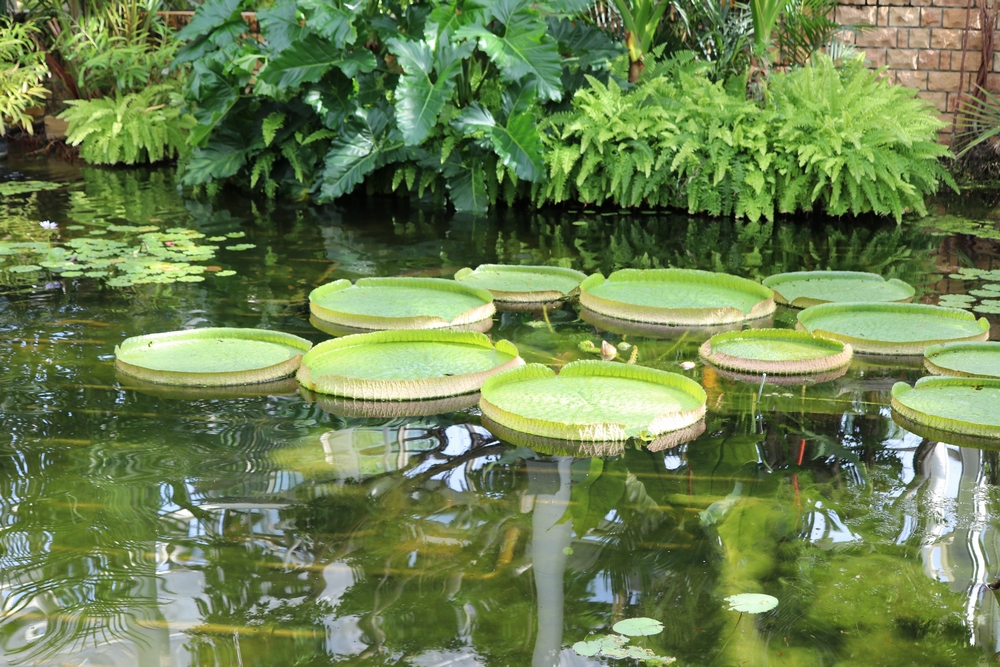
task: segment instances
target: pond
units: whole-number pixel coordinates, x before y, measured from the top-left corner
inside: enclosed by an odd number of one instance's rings
[[[686,665],[971,665],[993,660],[1000,648],[1000,603],[986,584],[1000,576],[1000,454],[921,438],[894,423],[888,407],[890,387],[925,375],[918,359],[858,358],[842,378],[803,388],[727,380],[698,362],[698,333],[661,340],[595,328],[569,306],[546,314],[506,313],[496,316],[490,336],[514,341],[525,360],[557,367],[584,357],[587,341],[637,347],[638,363],[683,374],[701,383],[709,396],[706,429],[697,439],[657,453],[636,446],[607,458],[521,447],[494,438],[473,408],[429,417],[374,419],[327,411],[291,384],[267,396],[191,394],[122,385],[114,371],[114,346],[130,335],[211,325],[283,330],[319,342],[329,337],[309,324],[307,294],[332,279],[398,275],[451,277],[459,268],[488,262],[553,264],[589,272],[671,265],[723,271],[757,279],[782,271],[817,268],[874,271],[912,283],[922,303],[976,289],[973,269],[1000,269],[1000,244],[991,201],[963,199],[936,203],[934,220],[901,226],[849,220],[754,225],[641,212],[505,210],[481,219],[377,198],[324,208],[179,193],[168,170],[101,170],[13,157],[0,183],[35,179],[59,184],[53,190],[0,196],[0,239],[45,253],[76,238],[118,239],[138,258],[137,226],[208,244],[184,229],[227,241],[170,265],[191,279],[159,284],[137,268],[126,287],[109,286],[109,275],[58,276],[12,253],[0,265],[0,499],[0,665],[404,665],[425,666],[638,664],[576,654],[572,644],[606,633],[621,619],[660,619],[664,632],[630,642]],[[727,595],[764,592],[779,599],[775,610],[754,615],[728,610]],[[774,326],[793,327],[796,311],[780,308]],[[177,250],[181,241],[162,237],[162,247]]]

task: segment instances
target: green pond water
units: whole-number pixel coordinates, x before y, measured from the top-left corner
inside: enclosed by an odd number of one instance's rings
[[[888,406],[891,385],[923,376],[919,361],[859,358],[843,378],[806,388],[748,384],[725,379],[697,362],[698,333],[661,340],[598,331],[569,307],[548,314],[499,313],[489,335],[514,341],[527,361],[557,366],[592,355],[580,350],[586,341],[638,347],[638,363],[686,374],[708,393],[707,429],[694,441],[657,453],[634,447],[601,459],[510,447],[487,431],[475,409],[428,417],[371,420],[328,413],[286,383],[265,396],[185,394],[124,386],[115,376],[113,347],[127,336],[193,327],[260,327],[287,331],[320,342],[328,337],[309,325],[308,292],[338,278],[403,275],[444,277],[479,263],[549,263],[591,272],[659,266],[721,270],[752,278],[799,269],[867,270],[913,283],[920,302],[981,303],[967,296],[1000,267],[999,235],[990,201],[941,201],[931,227],[850,221],[760,225],[637,213],[508,210],[479,219],[382,199],[322,208],[182,195],[167,171],[82,169],[65,163],[11,159],[0,182],[35,179],[62,183],[58,189],[0,197],[0,243],[32,243],[59,248],[76,237],[115,237],[126,225],[178,229],[174,249],[191,229],[225,241],[174,271],[200,280],[107,287],[108,276],[68,276],[32,268],[14,252],[0,268],[0,378],[0,665],[281,666],[301,665],[526,666],[638,664],[575,654],[573,643],[605,633],[620,620],[648,616],[663,621],[663,633],[631,641],[685,665],[974,665],[992,662],[1000,648],[1000,604],[986,585],[1000,574],[1000,453],[922,439],[894,424]],[[729,611],[725,596],[764,592],[780,600],[775,610],[757,616]],[[793,327],[796,311],[778,309],[774,326]],[[153,241],[129,257],[139,262]]]

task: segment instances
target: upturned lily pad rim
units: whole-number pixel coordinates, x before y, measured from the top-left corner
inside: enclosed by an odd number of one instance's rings
[[[426,400],[400,401],[372,401],[320,394],[312,391],[296,383],[300,396],[308,402],[314,404],[325,412],[348,418],[387,419],[406,417],[424,417],[461,411],[473,408],[479,403],[479,392]]]
[[[300,386],[292,375],[276,380],[253,384],[226,385],[213,387],[191,386],[177,386],[140,380],[117,369],[115,378],[124,389],[163,399],[190,401],[225,400],[274,396],[293,396],[299,392]]]
[[[217,387],[266,383],[295,375],[303,355],[313,346],[310,341],[288,333],[262,329],[212,327],[195,329],[154,333],[127,338],[115,347],[116,367],[119,372],[142,381],[175,386],[196,387]],[[247,370],[220,372],[163,371],[131,363],[121,358],[131,351],[161,342],[194,341],[204,340],[208,343],[220,339],[239,339],[279,344],[298,353],[278,364]]]
[[[721,325],[668,325],[640,322],[610,317],[581,306],[579,310],[580,319],[600,330],[621,335],[629,335],[652,339],[669,340],[683,337],[687,340],[702,342],[719,333],[742,330],[745,326],[751,328],[770,328],[773,324],[773,317],[767,316],[758,319]]]
[[[334,325],[367,331],[388,330],[416,330],[439,329],[469,325],[490,319],[496,311],[491,293],[487,290],[471,287],[452,280],[418,277],[371,277],[358,279],[353,285],[350,280],[342,279],[317,287],[309,293],[310,311],[314,317]],[[460,293],[480,300],[482,305],[471,308],[449,320],[436,315],[424,315],[412,317],[392,317],[342,312],[318,303],[324,297],[355,287],[359,288],[402,287]]]
[[[479,272],[488,272],[502,273],[506,272],[531,273],[564,277],[576,280],[577,284],[571,291],[564,291],[556,289],[519,291],[512,291],[486,288],[492,295],[495,302],[502,302],[506,304],[537,304],[557,302],[568,298],[579,290],[579,284],[586,280],[587,275],[579,271],[562,267],[539,265],[523,265],[481,264],[474,270],[468,267],[462,268],[454,275],[454,279],[459,282],[464,282]]]
[[[993,342],[989,341],[975,341],[971,342],[963,342],[934,345],[925,349],[924,364],[928,371],[937,375],[974,378],[1000,378],[1000,376],[984,373],[972,373],[947,366],[944,359],[950,353],[973,351],[992,353],[1000,358],[1000,341]]]
[[[351,335],[322,342],[304,356],[296,377],[300,384],[309,390],[317,393],[367,401],[421,401],[477,392],[488,377],[502,371],[516,368],[524,364],[515,345],[505,340],[500,340],[494,345],[486,335],[479,332],[446,330],[390,330]],[[314,375],[310,365],[324,355],[337,350],[368,348],[377,350],[377,346],[385,344],[422,342],[452,344],[458,347],[477,347],[495,351],[510,358],[493,368],[479,372],[426,378],[401,380],[375,380],[331,374]]]
[[[593,457],[614,456],[624,454],[626,440],[607,441],[587,440],[572,440],[535,435],[507,427],[483,415],[481,419],[482,426],[500,440],[515,446],[526,447],[540,454],[558,456]],[[653,452],[661,452],[694,441],[706,431],[706,422],[703,418],[692,425],[662,434],[649,442],[639,442],[646,450]]]
[[[804,375],[814,373],[826,373],[849,365],[854,354],[851,346],[840,341],[818,337],[806,332],[783,329],[749,329],[742,331],[721,333],[714,336],[700,347],[699,355],[714,366],[741,372],[774,375]],[[821,357],[809,359],[759,359],[733,355],[725,351],[727,343],[741,340],[761,340],[775,342],[785,341],[810,345],[828,353]]]
[[[1000,445],[1000,426],[979,423],[957,418],[932,415],[908,406],[904,401],[910,393],[942,387],[967,387],[971,389],[986,387],[1000,389],[1000,379],[984,378],[970,378],[946,376],[928,376],[919,379],[912,388],[907,382],[898,382],[893,385],[891,392],[891,406],[894,415],[900,415],[911,422],[922,425],[942,432],[996,441]]]
[[[746,373],[715,366],[706,361],[706,366],[710,368],[721,377],[730,380],[752,384],[758,387],[762,382],[768,385],[788,387],[810,386],[833,381],[845,376],[850,368],[850,364],[825,372],[797,375],[785,375],[761,373]]]
[[[761,281],[763,285],[772,289],[776,303],[788,305],[795,308],[804,308],[825,303],[831,303],[831,301],[817,298],[800,296],[789,301],[780,291],[781,284],[794,281],[809,280],[861,280],[875,282],[880,282],[897,287],[904,294],[904,298],[890,300],[883,303],[899,303],[912,301],[915,294],[915,288],[907,283],[896,278],[886,279],[878,274],[866,272],[844,271],[802,271],[776,274],[768,277]]]
[[[851,345],[856,354],[892,355],[923,355],[927,347],[948,342],[983,341],[989,339],[990,325],[986,318],[977,318],[971,313],[964,310],[924,304],[908,303],[846,302],[821,304],[804,309],[797,314],[797,329],[808,331],[816,336],[840,341]],[[979,333],[962,338],[899,342],[885,341],[858,337],[820,329],[810,328],[809,322],[823,316],[840,313],[856,313],[859,312],[876,312],[888,315],[921,314],[977,324]]]
[[[493,421],[513,430],[556,440],[591,441],[625,441],[630,439],[626,425],[618,422],[576,423],[528,417],[501,408],[490,402],[490,393],[504,385],[530,379],[558,377],[555,371],[541,364],[528,364],[493,376],[484,382],[481,390],[480,409],[483,415]],[[641,366],[592,360],[579,360],[561,367],[559,377],[602,377],[630,379],[669,387],[685,392],[701,403],[697,409],[666,412],[651,418],[646,434],[655,440],[658,436],[693,425],[702,420],[706,412],[707,395],[699,383],[679,374]]]
[[[908,431],[920,437],[933,441],[957,446],[996,450],[1000,451],[1000,438],[994,437],[968,435],[940,429],[909,419],[894,409],[890,412],[894,422]]]
[[[606,278],[600,273],[593,274],[580,285],[580,303],[596,313],[613,318],[664,325],[707,326],[729,324],[766,317],[774,312],[776,308],[772,290],[751,280],[728,274],[694,269],[623,269],[612,273]],[[593,289],[610,282],[656,282],[699,283],[742,291],[760,299],[748,312],[736,307],[675,308],[639,305],[597,296],[592,293]]]

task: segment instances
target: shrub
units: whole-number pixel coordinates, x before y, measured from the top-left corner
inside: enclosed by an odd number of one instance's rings
[[[58,116],[69,121],[67,140],[71,145],[80,146],[80,157],[92,164],[133,164],[158,161],[176,157],[186,150],[186,132],[196,124],[194,117],[181,113],[182,101],[179,94],[180,83],[173,81],[148,87],[137,93],[118,94],[94,100],[78,100],[68,101],[69,108]]]
[[[538,203],[577,200],[586,203],[612,203],[620,207],[677,206],[692,212],[772,220],[776,214],[821,209],[833,215],[872,212],[900,219],[906,210],[924,213],[924,196],[935,191],[942,180],[954,187],[954,182],[938,161],[948,150],[937,142],[937,131],[942,125],[930,108],[906,88],[890,86],[857,61],[840,70],[827,58],[818,54],[809,66],[771,76],[765,101],[759,104],[746,98],[743,81],[730,81],[730,88],[708,80],[702,67],[685,56],[648,68],[640,85],[627,89],[593,80],[574,97],[572,111],[554,116],[543,130],[549,181],[534,190]]]
[[[23,126],[29,134],[33,131],[31,117],[25,113],[26,109],[36,104],[49,94],[41,84],[47,73],[44,55],[36,49],[32,37],[36,30],[32,23],[19,24],[6,17],[0,16],[0,137],[5,133],[5,122]]]

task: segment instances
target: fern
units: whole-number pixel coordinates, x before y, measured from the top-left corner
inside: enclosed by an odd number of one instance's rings
[[[92,100],[77,100],[67,101],[69,108],[58,117],[68,121],[67,142],[80,148],[80,156],[91,164],[133,164],[158,161],[176,157],[182,153],[186,145],[186,132],[196,124],[194,118],[182,113],[176,94],[178,84],[170,82],[146,88],[140,92]]]
[[[935,139],[941,125],[929,108],[907,89],[888,85],[857,62],[840,69],[820,53],[810,66],[771,76],[769,93],[762,104],[747,99],[740,86],[734,92],[706,77],[704,67],[683,57],[650,64],[640,85],[630,89],[593,79],[573,97],[572,110],[552,117],[542,126],[549,180],[532,189],[537,203],[570,201],[631,207],[669,206],[686,208],[690,212],[771,221],[776,214],[819,209],[833,215],[873,212],[900,220],[906,210],[924,213],[924,195],[935,192],[940,182],[955,184],[937,160],[948,153]]]

